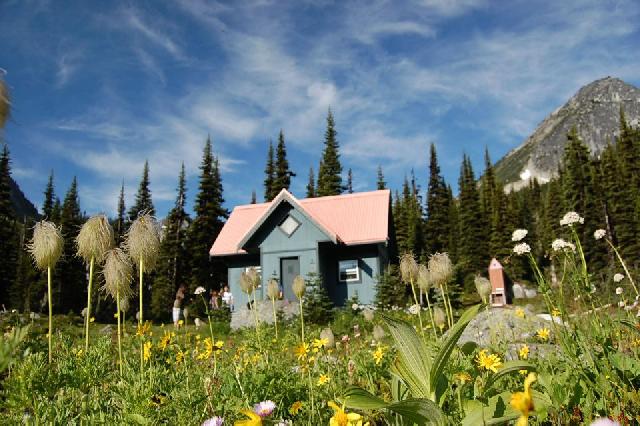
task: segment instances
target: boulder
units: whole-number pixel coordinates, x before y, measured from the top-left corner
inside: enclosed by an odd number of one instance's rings
[[[535,289],[525,289],[525,297],[529,299],[537,297],[537,290]]]
[[[514,283],[512,287],[513,295],[514,299],[520,299],[525,298],[525,291],[524,287],[520,284],[518,283]]]

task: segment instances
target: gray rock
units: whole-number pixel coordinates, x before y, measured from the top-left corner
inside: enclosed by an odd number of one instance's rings
[[[98,331],[102,334],[105,335],[109,335],[112,333],[113,329],[112,325],[108,324],[107,325],[103,327]]]
[[[515,309],[505,308],[494,308],[487,311],[482,311],[471,321],[462,334],[458,344],[462,345],[467,342],[473,342],[483,347],[527,341],[533,337],[538,329],[544,326],[548,326],[548,322],[525,309],[525,318],[519,318],[515,313]]]
[[[244,327],[255,327],[255,321],[254,312],[246,307],[246,304],[242,304],[239,308],[237,303],[236,305],[236,309],[232,314],[231,322],[230,326],[233,331]],[[261,323],[273,324],[273,316],[272,305],[270,301],[258,301],[257,305],[258,321]],[[281,312],[282,317],[286,320],[298,315],[299,305],[295,303],[285,300],[283,301],[276,301],[276,310]]]
[[[525,294],[525,296],[528,300],[529,299],[537,297],[537,290],[535,289],[526,289],[524,290]]]
[[[513,295],[514,299],[520,299],[525,298],[525,290],[522,285],[518,284],[519,283],[514,283],[512,287]]]

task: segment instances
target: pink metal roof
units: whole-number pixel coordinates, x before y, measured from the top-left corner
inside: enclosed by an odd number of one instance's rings
[[[210,251],[211,256],[233,255],[246,253],[239,245],[251,230],[262,221],[273,203],[281,202],[291,197],[298,202],[298,207],[330,233],[335,235],[338,241],[348,245],[382,242],[388,240],[390,194],[389,190],[374,191],[325,197],[311,198],[298,200],[287,192],[285,197],[277,196],[273,202],[239,206],[235,208],[215,241]]]

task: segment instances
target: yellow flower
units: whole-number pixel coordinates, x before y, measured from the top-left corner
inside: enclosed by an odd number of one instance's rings
[[[373,358],[377,366],[378,365],[380,364],[382,360],[384,355],[384,351],[382,347],[379,344],[377,348],[372,354]]]
[[[556,317],[561,315],[561,311],[559,309],[555,308],[553,308],[551,314],[552,316],[556,316]]]
[[[89,320],[90,324],[91,323],[95,322],[95,317],[91,317]]]
[[[510,401],[510,405],[521,413],[521,415],[516,424],[516,426],[527,426],[529,413],[534,410],[533,398],[531,390],[531,385],[536,381],[536,377],[535,373],[529,373],[524,382],[524,392],[517,392],[513,394]]]
[[[302,344],[295,348],[295,353],[299,361],[300,360],[305,359],[309,351],[309,345],[305,343],[302,343]]]
[[[251,410],[243,410],[242,413],[246,416],[250,418],[248,419],[235,421],[234,425],[237,426],[262,426],[262,418]]]
[[[182,326],[184,323],[184,321],[183,320],[179,320],[178,322],[178,326]]]
[[[302,405],[303,405],[301,401],[297,401],[293,403],[289,409],[289,412],[290,414],[296,416],[299,411],[302,407]]]
[[[344,410],[344,406],[340,407],[332,401],[329,401],[328,404],[334,411],[334,415],[330,419],[329,426],[362,426],[362,415],[355,413],[346,413]]]
[[[317,350],[321,349],[327,346],[329,342],[329,340],[325,338],[321,338],[319,339],[314,339],[313,343],[313,347],[315,350],[316,353],[317,351]]]
[[[520,348],[519,353],[519,355],[520,359],[524,359],[524,360],[528,359],[529,351],[530,353],[529,347],[525,344]]]
[[[166,331],[165,332],[163,336],[160,340],[158,344],[158,346],[163,352],[170,343],[171,339],[171,333],[170,333]]]
[[[180,363],[184,360],[185,354],[182,350],[179,350],[176,355],[176,363]]]
[[[222,350],[223,345],[224,347],[224,342],[220,340],[217,340],[212,346],[212,350],[215,352]]]
[[[214,346],[212,341],[211,338],[206,338],[203,343],[204,348],[203,349],[203,350],[197,357],[198,360],[205,360],[211,357],[211,356],[213,352],[213,348]]]
[[[469,373],[465,372],[459,372],[454,375],[454,378],[464,384],[471,381],[472,379],[471,375]]]
[[[145,322],[143,325],[138,324],[136,334],[138,336],[143,336],[148,333],[150,328],[150,324],[149,322]]]
[[[317,382],[317,385],[320,386],[324,385],[330,381],[330,377],[327,375],[321,374]]]
[[[502,363],[498,355],[494,354],[487,354],[487,350],[483,349],[477,354],[476,361],[479,367],[487,370],[491,370],[492,372],[496,373],[498,368],[502,365]]]
[[[143,358],[145,362],[149,360],[151,356],[152,344],[149,340],[148,342],[145,342],[143,348]]]
[[[545,341],[549,340],[550,335],[550,331],[548,328],[544,327],[542,328],[537,330],[537,337],[542,340]]]
[[[516,316],[520,318],[524,318],[525,316],[525,312],[522,308],[518,307],[520,308],[516,308],[515,312]]]

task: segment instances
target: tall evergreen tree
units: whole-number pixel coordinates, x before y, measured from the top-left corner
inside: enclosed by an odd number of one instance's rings
[[[465,154],[463,158],[459,181],[459,210],[460,232],[459,257],[462,269],[466,276],[480,272],[484,272],[489,262],[487,250],[486,231],[484,225],[477,186],[471,163],[469,157]]]
[[[271,201],[277,194],[275,187],[276,172],[275,167],[274,154],[273,145],[270,140],[269,144],[265,174],[264,186],[265,190],[264,197],[265,201]]]
[[[383,172],[382,168],[379,164],[377,171],[377,179],[376,184],[377,190],[382,190],[386,189],[386,183]]]
[[[62,207],[60,199],[56,196],[51,215],[51,221],[57,224],[61,223],[60,222]]]
[[[70,187],[66,194],[62,206],[60,222],[61,230],[64,240],[64,255],[57,267],[58,271],[57,288],[54,292],[54,310],[61,313],[66,313],[71,310],[79,314],[86,304],[86,268],[81,259],[75,256],[75,240],[83,222],[78,195],[77,180],[74,176]]]
[[[347,183],[346,188],[348,193],[351,194],[353,193],[353,179],[352,170],[350,167],[348,170],[347,179]]]
[[[252,192],[250,204],[256,204],[257,202],[257,195],[255,190],[252,190]]]
[[[196,215],[189,229],[189,256],[191,260],[191,285],[194,289],[197,286],[213,287],[217,288],[226,276],[226,270],[219,260],[212,260],[208,254],[212,243],[218,235],[223,225],[223,221],[228,217],[228,213],[223,207],[224,200],[222,183],[219,168],[218,159],[213,156],[210,138],[207,138],[204,150],[202,163],[200,167],[199,191],[196,197],[194,208]]]
[[[186,282],[188,267],[188,257],[186,251],[186,232],[189,222],[189,217],[185,210],[186,196],[186,176],[183,162],[179,178],[176,201],[168,215],[163,226],[163,236],[159,256],[159,265],[154,276],[154,283],[151,298],[151,311],[152,317],[158,320],[168,320],[175,294],[179,284]]]
[[[323,153],[318,173],[317,196],[328,196],[341,194],[343,190],[341,172],[342,174],[342,167],[340,161],[339,146],[333,115],[329,108],[327,119],[327,127],[325,133],[325,137]]]
[[[131,208],[129,212],[129,220],[134,221],[142,212],[155,216],[155,209],[152,200],[150,188],[149,169],[148,161],[145,161],[142,178],[135,199],[135,203]]]
[[[17,225],[10,195],[10,161],[9,150],[5,143],[0,158],[0,266],[0,303],[3,304],[7,303],[10,288],[15,280],[17,271],[20,245],[17,236]]]
[[[117,206],[117,217],[114,224],[114,228],[115,240],[117,244],[120,244],[124,239],[127,227],[127,221],[125,200],[124,185],[124,180],[121,185],[121,189],[119,194]]]
[[[276,150],[275,177],[273,183],[274,197],[283,189],[289,189],[292,176],[296,175],[290,170],[287,158],[285,140],[283,131],[281,128],[278,138],[278,144]]]
[[[427,245],[427,249],[430,254],[447,251],[449,246],[450,223],[449,218],[450,201],[447,186],[440,172],[435,145],[431,143],[430,150],[430,159],[429,170],[430,174],[427,191],[426,215],[427,213],[425,229]]]
[[[314,198],[316,195],[315,182],[314,171],[312,166],[309,171],[308,184],[307,182],[306,191],[306,197],[309,198]]]
[[[44,200],[42,208],[42,212],[44,217],[48,220],[52,220],[52,215],[54,207],[55,200],[54,183],[54,175],[53,170],[50,173],[47,185],[44,194]]]

